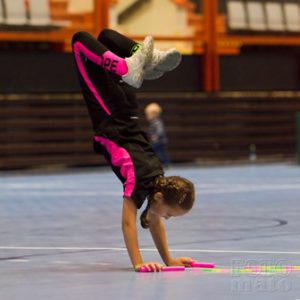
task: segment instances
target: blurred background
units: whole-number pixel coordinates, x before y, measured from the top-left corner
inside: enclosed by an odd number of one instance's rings
[[[153,35],[156,47],[162,49],[176,47],[183,53],[182,64],[174,71],[155,81],[147,81],[138,92],[143,126],[148,127],[143,115],[143,108],[151,102],[157,102],[163,109],[163,118],[166,130],[170,160],[174,163],[206,164],[275,162],[282,161],[296,163],[300,158],[298,143],[300,128],[297,132],[297,113],[300,109],[300,2],[296,0],[112,0],[0,0],[0,170],[19,170],[23,169],[105,165],[104,159],[93,152],[91,140],[93,134],[85,105],[82,98],[71,51],[71,38],[76,31],[85,30],[96,36],[103,28],[113,28],[141,42],[145,35]],[[300,124],[298,115],[298,129]]]

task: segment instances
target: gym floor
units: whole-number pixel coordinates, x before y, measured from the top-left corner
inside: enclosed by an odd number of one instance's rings
[[[293,300],[300,299],[300,272],[274,273],[222,273],[187,270],[182,272],[138,273],[133,271],[125,248],[120,227],[122,200],[122,186],[109,169],[75,169],[66,171],[37,173],[0,173],[0,299],[11,300],[28,299],[32,300],[87,299],[133,300],[138,299],[214,299],[288,299]],[[194,181],[197,189],[197,201],[192,211],[184,217],[169,219],[166,223],[169,246],[174,256],[190,256],[200,261],[215,263],[217,267],[228,269],[247,266],[300,265],[300,167],[287,165],[249,165],[229,167],[178,167],[170,168],[166,173],[184,176]],[[147,230],[139,229],[141,250],[145,261],[161,261]]]

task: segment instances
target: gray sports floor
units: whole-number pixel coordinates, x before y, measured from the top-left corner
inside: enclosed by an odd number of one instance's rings
[[[105,169],[75,170],[64,172],[37,174],[0,174],[0,300],[31,299],[69,299],[107,299],[111,300],[160,299],[273,299],[300,299],[300,272],[281,274],[239,274],[207,273],[192,271],[152,274],[133,273],[124,245],[120,226],[122,186],[110,171]],[[300,265],[300,167],[288,165],[246,166],[202,168],[172,168],[166,173],[185,176],[195,182],[198,193],[197,202],[192,212],[184,217],[171,219],[166,222],[169,245],[174,256],[191,256],[199,261],[214,262],[218,266],[230,268],[251,265]],[[148,232],[140,229],[140,242],[144,259],[161,261]]]

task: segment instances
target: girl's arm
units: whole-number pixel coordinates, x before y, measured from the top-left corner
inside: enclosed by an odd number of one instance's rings
[[[189,257],[185,257],[173,258],[171,256],[168,248],[164,224],[161,218],[157,215],[153,214],[150,212],[148,212],[149,223],[149,227],[152,237],[159,252],[165,264],[169,266],[174,265],[178,266],[179,265],[185,266],[189,266],[192,261],[193,263],[193,259]]]
[[[137,232],[136,221],[137,209],[134,202],[129,198],[125,197],[123,202],[122,221],[122,229],[125,242],[132,264],[134,269],[138,271],[140,267],[145,267],[152,271],[159,271],[162,266],[158,263],[151,262],[147,263],[144,263],[139,249],[138,236]]]
[[[152,213],[148,211],[149,227],[152,237],[157,248],[163,261],[164,261],[166,265],[169,265],[172,259],[169,251],[168,248],[165,230],[165,226],[163,222],[159,216]]]
[[[124,203],[123,201],[122,221],[122,229],[125,242],[131,261],[134,267],[139,264],[143,262],[139,248],[138,238],[136,224],[136,219],[137,209],[133,201],[129,198],[124,197]]]

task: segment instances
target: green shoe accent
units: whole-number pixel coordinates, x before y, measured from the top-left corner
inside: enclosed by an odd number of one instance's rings
[[[136,53],[137,51],[141,49],[142,45],[140,44],[135,44],[132,48],[130,52],[131,54],[132,55]]]

